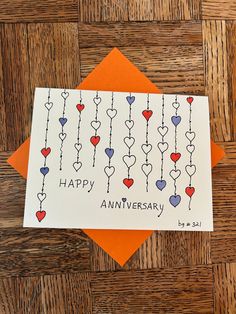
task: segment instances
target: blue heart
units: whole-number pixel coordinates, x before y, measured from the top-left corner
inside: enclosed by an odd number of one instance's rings
[[[164,180],[157,180],[156,183],[156,187],[161,191],[165,188],[166,184],[166,181]]]
[[[135,100],[135,96],[127,96],[126,98],[128,103],[131,105]]]
[[[173,195],[171,196],[170,196],[169,200],[171,205],[175,207],[178,206],[181,200],[181,196],[179,195]]]
[[[40,171],[44,176],[49,172],[49,168],[47,167],[42,167],[41,166]]]
[[[112,158],[112,157],[114,153],[114,149],[112,148],[106,148],[105,151],[106,155],[110,158]]]
[[[59,121],[62,126],[64,126],[66,124],[67,120],[67,118],[65,118],[61,117],[60,119],[59,117]]]
[[[171,119],[172,123],[176,126],[181,122],[181,117],[179,116],[172,116]]]

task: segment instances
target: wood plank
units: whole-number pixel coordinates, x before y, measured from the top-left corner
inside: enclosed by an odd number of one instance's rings
[[[80,230],[54,229],[20,228],[0,228],[0,276],[32,276],[36,275],[64,273],[69,271],[71,272],[86,271],[90,271],[89,250],[89,240]]]
[[[213,169],[213,197],[214,219],[214,231],[211,235],[211,253],[212,263],[233,262],[236,260],[236,253],[235,249],[236,245],[236,212],[235,203],[236,187],[235,183],[236,179],[236,169],[235,164],[231,166],[218,166]]]
[[[145,49],[148,46],[185,46],[202,46],[201,22],[168,22],[164,23],[150,22],[133,22],[131,23],[99,23],[87,24],[79,23],[80,48],[111,47],[115,46],[120,47],[137,47]]]
[[[231,136],[230,109],[228,98],[228,78],[227,61],[226,38],[226,28],[225,21],[203,21],[203,49],[205,65],[205,79],[206,93],[209,97],[211,120],[211,128],[213,139],[217,141],[228,141],[232,140]]]
[[[77,23],[44,23],[42,24],[28,24],[29,48],[31,79],[31,89],[34,90],[34,88],[38,86],[43,87],[48,86],[52,87],[73,88],[80,82],[80,69],[78,34],[78,28]]]
[[[15,279],[13,278],[0,278],[0,313],[8,314],[17,313],[17,303],[18,297],[16,293],[15,284]]]
[[[226,313],[230,314],[235,312],[236,306],[236,264],[234,263],[230,264],[226,263],[227,264],[217,264],[213,266],[214,280],[214,313]]]
[[[231,19],[235,19],[236,17],[236,1],[234,0],[202,0],[202,18],[205,19],[224,19],[222,20]]]
[[[132,0],[134,1],[129,1],[128,4],[129,20],[132,21],[146,21],[153,20],[153,0]]]
[[[159,21],[168,20],[197,20],[201,19],[201,0],[157,0],[153,1],[153,3],[154,8],[153,9],[154,13],[153,14],[154,20],[161,20]]]
[[[4,98],[4,93],[3,74],[3,65],[4,61],[2,57],[1,44],[0,42],[0,95],[2,95],[2,97],[0,97],[0,122],[1,120],[0,127],[0,152],[6,150],[7,148],[7,140],[6,121],[6,114]],[[0,24],[0,34],[1,32],[2,24],[1,26]]]
[[[2,59],[5,65],[2,67],[3,73],[4,100],[5,108],[5,112],[7,139],[7,150],[14,150],[21,144],[29,133],[29,127],[28,120],[30,113],[30,102],[29,83],[30,79],[29,68],[27,44],[27,26],[24,24],[3,24],[0,28],[0,33],[2,53]]]
[[[221,146],[224,150],[226,155],[225,156],[220,162],[220,164],[227,166],[234,165],[236,165],[236,142],[217,142],[217,144]]]
[[[68,274],[49,276],[43,276],[41,280],[42,284],[42,295],[44,311],[46,313],[84,313],[88,314],[92,313],[92,300],[90,280],[90,274],[86,273],[79,273],[75,274]]]
[[[230,115],[231,120],[231,124],[232,128],[231,135],[232,140],[236,141],[236,22],[234,21],[227,21],[226,23],[227,35],[227,45],[228,67],[228,73],[229,95],[229,100],[231,107],[231,117]]]
[[[213,306],[212,285],[212,271],[210,266],[199,266],[197,267],[187,267],[164,269],[149,270],[143,271],[125,271],[113,272],[91,273],[91,282],[93,301],[93,313],[188,313],[212,313]]]
[[[26,0],[22,1],[18,0],[10,0],[12,1],[5,0],[1,0],[0,5],[0,21],[3,22],[13,23],[26,22],[47,22],[54,21],[52,22],[61,21],[77,21],[78,15],[78,9],[77,0],[66,0],[68,1],[60,0],[46,0],[48,1],[41,0],[33,2],[30,0]]]
[[[202,55],[201,49],[199,47],[191,46],[180,46],[176,47],[172,46],[163,46],[159,47],[149,46],[144,48],[140,47],[119,47],[122,53],[132,62],[154,83],[165,93],[194,94],[204,95],[204,75]],[[82,78],[85,78],[92,70],[109,52],[110,48],[88,48],[84,49],[81,49],[81,72]]]

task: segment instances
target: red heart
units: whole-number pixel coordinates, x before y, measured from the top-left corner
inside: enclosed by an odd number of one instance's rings
[[[100,136],[93,136],[90,138],[90,142],[95,146],[100,142]]]
[[[153,113],[153,111],[151,110],[144,110],[142,113],[146,120],[148,121],[152,115]]]
[[[186,187],[185,191],[188,196],[191,197],[192,197],[193,193],[194,195],[195,189],[194,187]]]
[[[124,184],[129,188],[133,185],[134,181],[133,179],[129,178],[125,178],[123,181]]]
[[[175,162],[176,162],[180,159],[181,155],[180,153],[171,153],[171,155],[170,156],[172,161]]]
[[[188,97],[187,100],[187,101],[190,105],[193,101],[195,99],[192,97]]]
[[[51,150],[51,148],[49,147],[47,148],[43,148],[41,151],[42,155],[45,157],[46,157],[50,154]]]
[[[46,211],[42,210],[44,211],[38,211],[36,212],[36,216],[39,222],[40,222],[44,219],[46,215]]]
[[[85,106],[82,104],[77,104],[76,106],[78,111],[81,112],[84,108]]]

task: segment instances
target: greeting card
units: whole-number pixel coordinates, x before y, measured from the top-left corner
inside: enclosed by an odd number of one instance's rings
[[[208,98],[201,96],[189,96],[99,91],[73,90],[65,90],[45,88],[37,88],[35,94],[25,208],[24,226],[37,227],[110,229],[177,230],[213,230],[212,215],[210,142]]]

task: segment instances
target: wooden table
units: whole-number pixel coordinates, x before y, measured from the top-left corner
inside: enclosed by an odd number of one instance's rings
[[[236,0],[226,0],[93,0],[36,0],[1,0],[0,5],[0,165],[1,172],[0,181],[0,313],[176,313],[236,313],[236,113]],[[5,160],[30,134],[32,99],[35,86],[45,86],[74,88],[115,45],[155,83],[166,93],[207,94],[210,100],[212,138],[226,149],[227,156],[213,171],[214,217],[215,232],[156,232],[141,247],[122,269],[80,230],[56,230],[22,229],[25,186],[25,180],[6,164]]]

